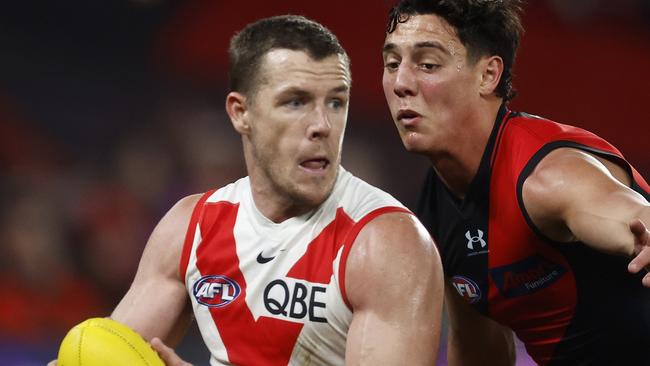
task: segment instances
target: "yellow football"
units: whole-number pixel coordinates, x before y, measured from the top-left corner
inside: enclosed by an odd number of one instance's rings
[[[122,366],[126,365],[141,366],[164,366],[164,362],[160,359],[158,355],[140,335],[128,327],[109,318],[91,318],[77,325],[68,332],[61,344],[58,355],[57,366]]]

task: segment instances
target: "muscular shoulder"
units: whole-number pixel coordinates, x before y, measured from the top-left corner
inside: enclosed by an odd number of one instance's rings
[[[591,192],[605,192],[619,189],[621,185],[629,185],[631,179],[623,168],[608,160],[594,156],[584,151],[573,148],[559,148],[547,154],[537,165],[525,181],[522,188],[522,197],[526,210],[543,232],[548,231],[552,234],[554,230],[544,230],[544,227],[558,227],[567,215],[567,211],[578,204],[582,198],[592,197]],[[551,235],[560,238],[568,235],[568,231],[563,229],[565,235]]]
[[[604,184],[617,182],[629,186],[630,178],[623,168],[608,160],[596,157],[584,151],[573,148],[559,148],[548,153],[537,165],[525,182],[523,192],[532,198],[536,198],[541,203],[549,201],[553,202],[553,197],[577,190],[583,190],[589,186],[584,183]]]
[[[357,237],[349,255],[346,273],[346,285],[349,300],[353,307],[362,307],[369,301],[379,294],[387,292],[385,286],[408,287],[426,283],[432,283],[441,272],[440,257],[430,235],[414,215],[400,212],[380,215],[368,223],[361,231]]]
[[[158,229],[166,231],[167,234],[173,234],[177,235],[180,234],[184,235],[192,213],[197,203],[203,195],[199,194],[187,196],[178,201],[165,215],[161,220],[157,228]]]
[[[178,201],[162,218],[153,231],[149,239],[142,258],[142,261],[152,260],[156,262],[159,269],[164,268],[165,272],[178,276],[178,266],[186,233],[193,210],[200,198],[202,194],[197,194],[185,197]],[[144,268],[148,268],[145,264]]]

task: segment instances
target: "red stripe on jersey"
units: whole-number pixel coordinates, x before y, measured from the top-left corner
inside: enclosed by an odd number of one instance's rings
[[[650,192],[650,186],[646,181],[635,168],[631,167],[632,172],[634,181],[646,192]]]
[[[352,312],[353,309],[347,297],[345,276],[347,265],[347,259],[353,245],[354,245],[356,238],[361,230],[368,222],[382,214],[394,212],[401,212],[410,214],[414,214],[407,209],[400,207],[392,207],[382,207],[367,214],[357,222],[346,236],[343,243],[344,247],[339,264],[339,285],[343,300],[346,305]]]
[[[581,139],[596,143],[582,131],[569,126],[550,123],[546,120],[525,118],[515,116],[505,123],[506,129],[502,132],[499,151],[508,151],[511,156],[498,158],[492,166],[488,239],[490,254],[488,258],[489,268],[504,267],[532,258],[539,258],[544,264],[535,265],[530,268],[506,271],[501,291],[497,285],[493,277],[489,275],[489,317],[517,331],[517,336],[525,343],[528,353],[541,365],[552,359],[557,345],[562,339],[575,314],[576,303],[577,299],[575,278],[566,259],[556,250],[531,233],[531,229],[526,222],[518,202],[512,194],[517,192],[517,177],[529,160],[542,146],[545,141],[544,136],[572,134],[578,141]],[[522,280],[528,281],[527,276],[536,277],[552,270],[549,263],[568,270],[548,287],[519,296],[506,295],[501,292],[508,287],[517,286]],[[507,221],[500,218],[507,217]]]
[[[213,194],[215,190],[210,190],[202,195],[202,196],[196,204],[193,210],[188,226],[179,265],[179,272],[181,280],[185,283],[186,272],[191,252],[196,231],[196,225],[200,222],[204,204],[207,199]]]
[[[241,293],[233,302],[222,308],[210,308],[211,314],[227,351],[230,363],[244,365],[287,365],[298,336],[303,324],[289,322],[267,317],[260,317],[256,322],[246,303],[246,281],[239,267],[239,259],[236,252],[236,244],[233,232],[239,205],[226,202],[219,202],[206,207],[203,223],[207,223],[206,227],[201,227],[203,238],[201,245],[197,248],[197,267],[202,275],[213,274],[223,275],[237,282],[241,288]],[[204,273],[208,267],[211,273]]]
[[[556,265],[568,271],[548,286],[523,296],[508,297],[501,293],[491,277],[489,292],[489,313],[492,318],[516,330],[518,336],[525,344],[528,352],[541,366],[555,361],[558,344],[577,335],[569,328],[577,314],[578,300],[577,280],[572,267],[562,253],[532,231],[524,216],[525,208],[511,196],[518,191],[518,179],[523,170],[544,147],[553,143],[560,147],[584,148],[587,152],[601,152],[617,156],[622,161],[613,161],[622,166],[628,165],[623,159],[620,151],[604,140],[592,133],[573,126],[560,124],[542,119],[532,120],[526,116],[512,118],[503,134],[503,146],[501,150],[509,152],[509,157],[497,160],[493,167],[491,184],[489,241],[490,249],[489,264],[490,268],[505,266],[535,256],[544,260],[546,269],[540,272],[541,267],[533,268],[513,274],[514,282],[536,273],[536,277],[553,269],[549,264]],[[647,185],[631,166],[635,182]],[[499,226],[499,217],[509,218]]]
[[[340,248],[344,243],[344,239],[347,232],[353,227],[354,222],[345,212],[342,208],[338,208],[336,214],[335,218],[309,245],[306,252],[287,274],[288,277],[305,280],[311,282],[326,284],[330,282],[330,278],[333,272],[332,264]],[[332,242],[334,246],[330,245]]]
[[[304,324],[264,316],[260,316],[256,321],[246,303],[247,284],[240,267],[233,230],[235,226],[239,205],[228,202],[206,203],[200,222],[203,239],[196,252],[197,261],[196,265],[202,275],[223,275],[234,281],[240,286],[241,292],[231,303],[223,307],[211,307],[210,312],[227,352],[229,360],[232,364],[265,365],[287,365]],[[332,272],[332,263],[342,245],[353,242],[361,228],[374,217],[387,212],[411,212],[401,207],[384,207],[369,213],[359,223],[355,223],[340,207],[337,211],[335,218],[309,245],[305,253],[287,273],[288,277],[319,283],[329,283]]]

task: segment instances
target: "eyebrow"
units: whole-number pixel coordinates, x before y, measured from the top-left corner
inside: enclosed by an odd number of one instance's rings
[[[424,41],[422,42],[415,43],[414,47],[415,49],[430,48],[436,49],[448,55],[450,54],[448,50],[440,43],[436,41]],[[387,53],[393,51],[397,48],[397,45],[393,43],[386,43],[382,49],[382,53]]]
[[[279,99],[280,98],[288,96],[296,96],[302,98],[309,97],[310,93],[300,88],[295,87],[291,87],[281,91],[278,95]]]
[[[285,90],[281,91],[278,96],[281,97],[292,95],[297,97],[304,98],[308,97],[312,95],[312,93],[301,88],[297,87],[290,87]],[[346,93],[351,89],[346,85],[342,85],[330,90],[330,93]]]
[[[337,87],[332,90],[332,92],[337,93],[341,93],[348,92],[350,89],[350,87],[346,85],[342,85],[338,87]]]

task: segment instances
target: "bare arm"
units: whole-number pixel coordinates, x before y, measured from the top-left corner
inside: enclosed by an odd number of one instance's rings
[[[157,336],[166,343],[175,346],[185,332],[191,321],[191,314],[184,283],[179,274],[180,257],[187,228],[192,211],[200,196],[196,195],[187,197],[179,201],[161,220],[152,233],[143,254],[134,280],[129,290],[113,312],[111,318],[127,325],[139,333],[148,341]]]
[[[460,297],[453,286],[446,284],[445,289],[446,307],[449,319],[447,359],[450,366],[461,366],[484,365],[488,363],[495,366],[507,366],[515,364],[516,356],[512,331],[475,311],[464,299]]]
[[[349,255],[346,273],[346,291],[353,310],[353,318],[348,334],[346,352],[346,365],[434,365],[437,355],[440,333],[443,294],[442,270],[439,255],[429,235],[416,218],[404,213],[390,213],[375,218],[360,232]]]
[[[644,225],[650,223],[650,204],[639,194],[629,188],[630,178],[622,168],[604,159],[600,159],[580,150],[568,148],[562,148],[553,151],[543,158],[523,185],[523,198],[524,204],[532,220],[544,234],[554,240],[563,242],[580,241],[593,248],[606,253],[636,257],[629,268],[634,272],[638,272],[641,268],[650,264],[650,235]],[[644,284],[650,287],[650,275],[645,275]]]

